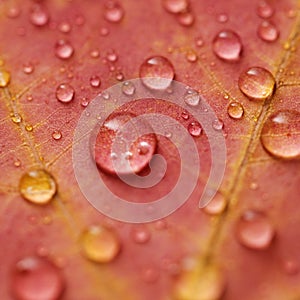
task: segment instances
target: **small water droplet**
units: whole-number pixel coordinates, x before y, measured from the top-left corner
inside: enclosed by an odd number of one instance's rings
[[[81,244],[83,255],[90,260],[99,263],[107,263],[113,261],[120,251],[121,247],[120,241],[116,234],[110,229],[100,226],[92,226],[86,230],[81,236]]]
[[[125,95],[130,96],[132,96],[135,92],[135,87],[133,83],[129,81],[125,82],[124,82],[122,86],[122,91]]]
[[[99,87],[101,84],[101,80],[99,76],[95,75],[93,75],[90,79],[90,85],[93,87]]]
[[[226,206],[226,200],[224,196],[220,193],[217,193],[214,197],[203,209],[203,211],[210,215],[216,215],[221,213],[225,210]]]
[[[62,33],[69,33],[71,30],[71,24],[69,22],[65,21],[64,21],[60,23],[58,27],[59,29]]]
[[[64,103],[68,103],[73,100],[75,93],[74,88],[70,85],[66,83],[63,83],[58,86],[56,90],[56,96],[57,100]]]
[[[95,159],[98,167],[103,170],[111,174],[115,174],[117,168],[118,173],[127,174],[138,173],[148,164],[152,157],[156,148],[157,140],[155,134],[151,133],[139,136],[137,131],[138,138],[130,145],[125,145],[121,139],[115,140],[117,134],[122,138],[122,126],[126,123],[130,124],[131,120],[136,116],[128,113],[120,113],[112,116],[106,120],[100,130],[96,140],[95,151]],[[111,156],[113,144],[117,142],[118,147],[121,151],[121,157],[113,161]],[[153,132],[152,128],[146,121],[140,120],[138,124],[139,126],[136,130],[147,130],[147,132]],[[149,146],[148,152],[141,155],[140,150],[144,152],[146,145]],[[137,124],[133,123],[132,124],[136,129]],[[125,160],[130,158],[130,164]]]
[[[256,11],[258,16],[262,18],[269,18],[274,14],[274,10],[270,4],[265,1],[260,1],[258,4]]]
[[[202,47],[204,44],[204,42],[202,38],[201,37],[197,37],[195,40],[195,43],[197,47]]]
[[[89,103],[89,102],[87,98],[84,97],[82,98],[80,103],[82,107],[87,107]]]
[[[131,234],[131,238],[132,236],[133,241],[139,244],[143,244],[147,243],[150,240],[151,236],[150,231],[144,226],[136,226],[132,229]]]
[[[197,106],[199,104],[200,100],[200,96],[198,92],[192,89],[189,89],[184,97],[184,100],[187,105],[192,106]]]
[[[25,130],[29,132],[33,131],[33,126],[29,124],[26,124],[25,126]]]
[[[107,36],[109,33],[109,29],[105,27],[102,27],[100,30],[101,37],[102,36]]]
[[[60,140],[62,137],[62,133],[60,131],[56,130],[54,132],[53,130],[52,137],[54,140]]]
[[[16,167],[20,167],[21,165],[21,161],[18,159],[16,159],[14,163],[15,168]]]
[[[238,102],[231,102],[228,107],[227,111],[230,117],[234,119],[241,119],[244,113],[244,109],[242,105]]]
[[[183,111],[181,114],[181,116],[184,120],[188,120],[189,119],[189,115],[187,111]]]
[[[105,10],[105,15],[104,15],[106,20],[113,23],[117,23],[121,21],[124,15],[124,11],[120,4],[114,1],[109,1],[106,3]]]
[[[192,62],[196,62],[198,58],[197,54],[192,50],[191,50],[186,53],[186,57],[187,61]]]
[[[90,56],[93,58],[97,58],[101,55],[100,54],[99,50],[95,49],[90,52]]]
[[[34,68],[33,64],[29,63],[25,64],[23,66],[23,71],[25,74],[29,74],[33,73],[34,69]]]
[[[252,249],[261,250],[265,249],[269,247],[275,235],[275,231],[273,226],[266,216],[262,213],[251,210],[247,210],[249,211],[244,212],[237,224],[236,234],[239,242],[243,245],[247,247]]]
[[[45,299],[57,300],[59,299],[63,291],[65,285],[64,280],[59,270],[53,263],[49,261],[44,258],[36,257],[26,257],[21,260],[16,264],[12,280],[12,291],[16,299],[29,300],[47,300]]]
[[[241,73],[239,78],[238,83],[240,89],[248,98],[256,100],[264,100],[272,95],[275,87],[275,79],[271,73],[267,70],[263,68],[259,67],[252,67]]]
[[[6,87],[7,87],[10,81],[11,75],[9,74],[11,73],[5,70],[0,70],[0,86],[1,88]]]
[[[55,45],[55,54],[58,58],[62,59],[66,59],[70,58],[73,54],[74,53],[74,49],[72,45],[71,45],[69,41],[64,40],[60,39]]]
[[[32,170],[22,176],[19,183],[19,187],[21,195],[27,200],[35,204],[47,204],[54,196],[57,190],[57,186],[54,179],[47,171],[43,170]]]
[[[228,15],[223,13],[221,15],[220,13],[217,17],[217,21],[221,23],[226,23],[228,20]]]
[[[261,141],[263,146],[267,152],[276,157],[284,159],[295,159],[300,158],[300,114],[298,111],[288,110],[282,110],[270,116],[264,124],[261,134]]]
[[[19,7],[15,6],[12,6],[8,7],[8,8],[6,12],[7,17],[12,18],[16,18],[20,15],[21,11]]]
[[[166,89],[170,86],[175,75],[174,67],[168,59],[162,56],[153,56],[144,61],[140,67],[140,71],[139,74],[144,85],[151,89],[158,90],[162,90]]]
[[[194,15],[190,12],[181,12],[183,13],[179,13],[177,16],[178,23],[183,26],[188,27],[193,25],[195,21],[195,19]]]
[[[114,50],[111,50],[111,51],[107,53],[106,57],[108,61],[112,62],[116,62],[118,58],[118,56]]]
[[[116,79],[119,81],[123,81],[124,77],[123,73],[119,72],[116,74]]]
[[[11,116],[11,120],[14,122],[12,123],[19,124],[22,122],[22,117],[17,113],[13,113]]]
[[[191,135],[195,137],[199,137],[200,136],[202,132],[202,128],[199,122],[195,121],[193,122],[191,122],[188,126],[188,130]]]
[[[187,0],[163,0],[163,5],[166,10],[171,13],[176,14],[187,10],[189,3],[189,1]]]
[[[219,120],[220,119],[215,119],[212,123],[213,128],[217,131],[221,131],[223,129],[224,125],[223,121]]]
[[[49,15],[47,10],[43,6],[36,4],[38,5],[34,5],[30,13],[29,17],[32,24],[36,26],[43,26],[47,24],[49,20]]]
[[[263,21],[259,26],[257,32],[258,36],[263,40],[267,42],[272,42],[277,40],[279,36],[279,32],[276,26],[270,22],[268,21]]]
[[[222,31],[217,34],[213,41],[213,50],[217,57],[218,57],[226,61],[232,61],[230,62],[238,61],[240,58],[242,50],[242,43],[240,38],[238,34],[230,30],[226,30],[228,31]]]

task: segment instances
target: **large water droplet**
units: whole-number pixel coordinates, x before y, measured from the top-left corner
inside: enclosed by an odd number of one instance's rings
[[[32,170],[22,176],[19,183],[19,187],[21,195],[27,200],[35,204],[42,204],[40,205],[46,204],[51,201],[55,194],[57,190],[57,186],[55,181],[53,177],[47,171],[43,170]]]
[[[222,31],[217,34],[213,41],[213,50],[217,57],[218,57],[226,61],[236,61],[240,59],[240,57],[242,50],[242,43],[240,38],[239,35],[234,32],[230,30],[226,30],[228,31]]]
[[[184,11],[188,8],[189,2],[186,0],[163,0],[163,5],[164,7],[168,12],[176,14]]]
[[[277,40],[279,36],[279,32],[276,26],[270,22],[268,21],[263,21],[259,26],[257,32],[258,36],[263,40],[267,42],[272,42]]]
[[[156,148],[157,141],[155,133],[141,135],[137,132],[144,129],[148,132],[153,132],[153,130],[147,122],[143,120],[138,120],[138,126],[133,122],[131,126],[137,130],[136,135],[139,137],[130,145],[125,145],[121,139],[116,140],[117,133],[122,138],[122,126],[131,121],[136,115],[125,113],[120,114],[116,114],[106,120],[101,128],[96,140],[95,151],[95,159],[99,168],[111,174],[116,174],[115,167],[119,174],[127,174],[138,173],[148,164],[152,157]],[[122,157],[115,157],[112,153],[112,149],[113,143],[117,143],[118,148],[122,151]],[[130,164],[128,164],[128,160],[130,160]],[[145,150],[147,146],[147,152]]]
[[[231,102],[228,107],[227,111],[229,116],[234,119],[241,119],[244,113],[244,109],[242,105],[238,102]]]
[[[261,250],[265,249],[269,247],[275,235],[275,231],[273,226],[266,216],[262,213],[250,210],[247,210],[241,217],[238,223],[237,222],[237,227],[236,232],[238,240],[241,244],[247,247],[252,249]]]
[[[162,56],[153,56],[144,61],[140,68],[139,74],[142,79],[142,81],[148,88],[156,90],[161,90],[165,89],[169,87],[175,75],[174,67],[168,59]]]
[[[39,5],[35,5],[32,9],[30,13],[30,20],[33,25],[38,26],[43,26],[47,24],[49,20],[49,15],[47,11],[43,6]]]
[[[5,70],[0,70],[0,87],[3,87],[1,88],[8,86],[11,77],[10,72],[9,72]]]
[[[68,41],[64,40],[59,40],[55,45],[55,54],[58,58],[62,59],[66,59],[70,58],[73,54],[74,53],[74,49],[72,45]]]
[[[73,100],[75,93],[74,88],[70,85],[66,83],[63,83],[58,86],[56,90],[56,97],[58,101],[65,103],[67,103]]]
[[[282,110],[270,116],[265,123],[262,130],[261,135],[261,140],[262,144],[267,151],[272,155],[279,158],[288,159],[295,159],[300,158],[300,112],[291,110]]]
[[[120,250],[121,246],[120,241],[116,234],[111,230],[107,228],[100,226],[92,226],[82,234],[81,239],[81,245],[84,256],[91,260],[95,262],[102,263],[107,263],[112,261],[118,254]]]
[[[191,122],[188,126],[188,130],[191,135],[195,137],[199,137],[200,136],[202,132],[202,128],[199,122],[195,121]]]
[[[238,83],[240,89],[248,98],[256,100],[264,100],[272,95],[275,87],[275,79],[271,73],[267,70],[263,68],[259,67],[252,67],[242,73],[239,78]]]
[[[23,300],[55,300],[59,299],[63,291],[64,287],[64,281],[62,276],[58,268],[49,261],[38,257],[28,257],[21,260],[17,263],[13,274],[12,283],[12,291],[16,299]]]
[[[271,17],[274,13],[274,9],[265,1],[260,1],[258,4],[257,9],[258,10],[256,10],[259,17],[263,18],[267,18]]]
[[[106,3],[105,10],[105,15],[104,15],[106,20],[113,23],[117,23],[121,21],[124,15],[124,11],[120,4],[114,1],[109,1]]]

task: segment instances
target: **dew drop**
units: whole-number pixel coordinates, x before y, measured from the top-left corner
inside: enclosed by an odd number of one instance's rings
[[[22,117],[17,113],[13,113],[11,116],[11,118],[12,122],[16,124],[20,124],[22,121]]]
[[[90,85],[93,87],[99,87],[101,84],[101,80],[99,76],[95,75],[91,77],[90,80]]]
[[[241,119],[244,113],[244,109],[242,105],[238,102],[231,102],[228,107],[227,110],[229,116],[234,119]]]
[[[99,50],[95,49],[96,50],[92,50],[90,53],[90,56],[93,58],[97,58],[101,55],[100,54]]]
[[[202,47],[204,44],[204,42],[202,38],[201,37],[197,37],[195,40],[195,43],[197,47]]]
[[[57,190],[57,186],[55,181],[53,177],[47,171],[43,170],[32,170],[22,176],[19,183],[19,187],[21,195],[27,200],[35,204],[42,204],[40,205],[46,204],[51,201],[55,194]]]
[[[195,137],[199,137],[200,136],[202,132],[202,128],[199,122],[195,121],[193,122],[191,122],[188,126],[188,130],[191,135]]]
[[[120,241],[116,234],[110,229],[100,226],[92,226],[86,230],[81,236],[81,242],[82,252],[85,257],[92,261],[99,263],[107,263],[113,261],[120,251],[121,246]]]
[[[191,50],[187,52],[186,57],[187,61],[192,62],[196,62],[198,58],[197,54],[193,51]]]
[[[190,89],[189,89],[184,97],[184,100],[187,105],[192,106],[197,106],[199,104],[200,100],[200,96],[198,92],[194,90]]]
[[[221,213],[225,210],[226,206],[226,200],[224,196],[220,193],[217,193],[214,197],[203,209],[203,211],[210,215],[217,215]]]
[[[21,11],[20,8],[19,8],[15,6],[11,6],[7,9],[6,14],[6,16],[10,18],[16,18],[20,15]]]
[[[114,1],[109,1],[106,3],[105,10],[105,15],[104,15],[106,20],[113,23],[117,23],[121,21],[122,20],[124,15],[124,11],[120,4]]]
[[[63,23],[60,23],[58,27],[61,32],[64,33],[69,33],[71,30],[71,24],[69,22],[65,21],[61,22]]]
[[[238,83],[240,89],[248,98],[256,100],[264,100],[272,95],[275,87],[275,79],[271,73],[267,70],[263,68],[259,67],[252,67],[242,73],[239,78]]]
[[[149,231],[146,227],[138,226],[136,227],[134,227],[131,232],[131,236],[134,242],[140,244],[144,244],[148,242],[150,240],[151,236],[150,232]]]
[[[16,264],[12,280],[12,290],[14,295],[17,299],[24,300],[55,300],[59,299],[64,289],[65,284],[62,276],[59,269],[51,262],[43,258],[35,257],[26,257],[21,260]]]
[[[269,247],[275,235],[275,231],[273,226],[265,215],[262,213],[250,210],[244,212],[237,224],[236,233],[238,241],[243,245],[247,247],[252,249],[261,250],[265,249]]]
[[[216,56],[226,61],[231,62],[238,61],[240,58],[242,50],[242,43],[240,38],[238,34],[230,30],[226,30],[228,31],[222,31],[217,34],[213,41],[213,50]]]
[[[80,103],[82,107],[87,107],[89,103],[88,99],[84,97],[85,98],[82,98]]]
[[[144,85],[151,89],[158,90],[162,90],[166,89],[170,86],[175,75],[174,67],[168,59],[162,56],[153,56],[144,61],[140,67],[140,71],[139,74]]]
[[[9,74],[11,73],[5,70],[0,70],[0,87],[5,88],[3,87],[7,87],[10,81],[11,75]]]
[[[96,140],[95,151],[95,159],[98,167],[104,171],[111,174],[116,174],[116,168],[120,174],[131,174],[140,172],[150,161],[155,151],[157,142],[156,135],[153,133],[142,135],[138,133],[139,127],[142,131],[144,129],[148,132],[153,132],[153,130],[147,122],[143,120],[139,120],[138,126],[134,123],[131,124],[138,131],[135,133],[138,138],[130,145],[125,145],[120,138],[118,141],[118,147],[122,153],[122,156],[117,159],[113,160],[111,156],[113,144],[117,142],[115,139],[117,135],[121,137],[124,133],[122,130],[122,126],[133,119],[135,115],[127,113],[120,113],[112,116],[106,120],[100,130]],[[147,144],[149,147],[148,152],[141,155],[141,144],[143,147]],[[129,159],[131,164],[125,161]]]
[[[221,131],[223,129],[224,125],[223,121],[219,120],[220,119],[215,119],[212,123],[212,127],[217,131]]]
[[[188,27],[193,25],[195,21],[195,19],[194,15],[190,12],[183,12],[177,15],[177,17],[178,23],[183,26]]]
[[[122,91],[125,95],[130,96],[132,96],[135,92],[135,87],[133,83],[129,81],[125,82],[124,82],[122,86]]]
[[[31,23],[36,26],[43,26],[47,24],[49,20],[49,15],[47,11],[44,7],[39,5],[35,5],[32,9],[29,16]]]
[[[102,27],[100,30],[101,37],[102,36],[107,36],[109,33],[109,29],[105,27]]]
[[[122,81],[124,78],[124,76],[122,72],[119,72],[116,74],[116,78],[118,81]]]
[[[29,124],[28,124],[25,126],[25,130],[29,132],[33,131],[33,126]]]
[[[187,111],[183,111],[181,114],[182,119],[187,120],[189,119],[189,115]]]
[[[263,21],[259,26],[257,32],[258,36],[263,40],[267,42],[273,42],[277,40],[279,36],[279,32],[276,26],[270,22],[268,21]]]
[[[66,59],[70,58],[73,54],[74,53],[74,49],[72,45],[68,41],[64,40],[59,40],[55,45],[55,54],[58,58],[62,59]]]
[[[163,5],[166,10],[171,13],[176,14],[187,10],[189,4],[188,0],[163,0]]]
[[[23,71],[25,74],[29,74],[33,73],[34,69],[34,66],[30,63],[26,63],[28,64],[24,64],[23,67]]]
[[[53,130],[52,137],[54,140],[60,140],[62,137],[62,133],[60,131],[56,130],[54,132]]]
[[[264,124],[261,134],[261,141],[263,146],[267,152],[276,157],[284,159],[296,159],[300,158],[300,134],[299,136],[300,128],[300,112],[291,110],[283,110],[278,112],[277,112],[269,117]]]
[[[108,61],[112,62],[116,62],[118,60],[118,56],[115,51],[111,50],[111,51],[107,53],[106,57]]]
[[[227,14],[219,14],[217,17],[217,21],[221,23],[226,23],[228,21],[228,17]]]
[[[74,88],[70,85],[66,83],[63,83],[58,86],[56,90],[56,96],[57,100],[64,103],[68,103],[73,100],[75,93]]]
[[[270,18],[274,13],[274,9],[268,3],[264,1],[260,1],[258,4],[256,11],[258,16],[262,18]]]

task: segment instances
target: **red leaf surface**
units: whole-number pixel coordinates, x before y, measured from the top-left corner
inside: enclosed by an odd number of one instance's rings
[[[67,0],[36,1],[0,0],[0,98],[1,147],[0,154],[1,244],[0,293],[1,299],[66,299],[79,300],[120,299],[237,300],[267,299],[271,300],[300,299],[299,277],[300,251],[299,237],[300,219],[298,209],[300,176],[299,149],[299,3],[293,0],[269,1],[189,1],[173,1],[172,12],[168,11],[168,1],[143,1],[125,0],[120,2]],[[102,91],[119,82],[139,77],[140,67],[147,58],[157,55],[167,58],[174,67],[176,80],[197,90],[213,109],[222,122],[227,150],[226,170],[221,187],[213,200],[215,204],[199,210],[198,202],[211,166],[207,141],[204,134],[194,138],[200,156],[208,158],[201,161],[201,174],[196,190],[182,207],[164,219],[146,224],[130,224],[113,220],[94,209],[81,192],[74,174],[72,155],[74,131],[85,106]],[[28,190],[22,191],[22,179],[31,170],[46,170],[57,184],[57,192],[49,204],[39,205],[25,200]],[[132,200],[136,202],[151,201],[173,187],[179,173],[178,154],[166,138],[160,136],[157,151],[166,158],[169,168],[161,185],[151,192],[134,190]],[[160,112],[174,118],[186,127],[194,120],[181,118],[181,109],[151,100],[122,109],[138,115],[147,112]],[[265,76],[252,87],[250,82],[243,83],[240,76],[248,69],[255,67],[265,68],[275,77],[276,85],[273,94],[271,83],[264,82]],[[116,177],[101,173],[102,179],[111,189],[124,196],[133,191]],[[70,85],[75,95],[61,95],[63,101],[57,101],[56,91],[60,84]],[[232,40],[227,49],[216,36],[225,30]],[[254,96],[271,89],[267,99],[255,100]],[[229,116],[229,103],[234,103]],[[249,100],[249,90],[254,93]],[[291,116],[285,114],[287,109]]]

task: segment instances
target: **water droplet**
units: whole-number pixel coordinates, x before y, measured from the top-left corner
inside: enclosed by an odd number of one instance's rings
[[[16,18],[20,15],[21,11],[20,8],[19,8],[15,6],[12,6],[8,7],[8,8],[6,12],[7,17],[12,18]]]
[[[219,14],[217,17],[217,21],[221,23],[226,23],[228,21],[228,17],[227,14],[226,14],[222,13],[224,14]]]
[[[297,261],[291,260],[286,260],[285,262],[284,260],[283,267],[285,272],[289,275],[294,275],[299,273],[299,265]]]
[[[118,81],[122,81],[124,78],[124,77],[123,73],[119,72],[116,74],[116,78]]]
[[[109,29],[105,27],[102,27],[100,30],[101,37],[102,36],[107,36],[109,33]]]
[[[75,93],[74,88],[70,85],[66,83],[63,83],[58,86],[56,90],[56,97],[58,101],[65,103],[67,103],[73,100]]]
[[[177,19],[180,25],[187,27],[191,26],[195,22],[195,18],[193,14],[190,12],[183,12],[177,15]]]
[[[223,121],[219,120],[220,119],[215,119],[212,123],[213,128],[217,131],[221,131],[223,129],[224,125]]]
[[[275,231],[273,226],[265,215],[262,213],[250,210],[244,212],[237,224],[237,228],[236,232],[238,240],[241,244],[247,247],[252,249],[261,250],[265,249],[269,247],[275,235]]]
[[[195,40],[195,43],[197,47],[202,47],[204,44],[204,42],[202,38],[201,37],[197,37]]]
[[[109,1],[106,3],[105,10],[105,19],[110,22],[115,23],[117,23],[121,21],[124,15],[124,11],[120,4],[114,1]]]
[[[265,123],[262,130],[261,135],[261,140],[262,144],[268,153],[276,157],[284,159],[295,159],[300,158],[300,114],[298,111],[288,110],[282,110],[270,116]]]
[[[166,89],[170,86],[175,75],[174,67],[168,59],[162,56],[153,56],[144,61],[142,65],[140,66],[140,70],[139,74],[144,85],[151,89],[158,90],[162,90]]]
[[[241,119],[244,113],[244,109],[242,105],[238,102],[231,102],[228,107],[227,111],[230,117],[234,119]]]
[[[150,149],[151,151],[151,146],[148,142],[142,141],[138,144],[137,148],[138,146],[138,153],[141,155],[145,155],[145,154],[149,153]]]
[[[164,8],[169,12],[175,14],[182,12],[187,10],[189,4],[188,0],[164,0],[163,3]]]
[[[257,32],[258,36],[263,40],[268,42],[272,42],[277,40],[279,36],[279,32],[276,26],[270,22],[268,21],[263,21],[259,26]]]
[[[60,23],[58,29],[59,27],[59,30],[63,33],[69,33],[71,30],[71,24],[69,22],[65,21],[64,21]]]
[[[64,280],[58,268],[54,264],[47,260],[42,258],[36,257],[26,257],[18,262],[15,267],[12,280],[12,291],[14,295],[17,299],[26,300],[44,300],[48,299],[55,300],[59,299],[63,291],[65,285]]]
[[[216,215],[221,213],[225,210],[226,206],[226,200],[224,196],[220,193],[217,193],[214,197],[203,209],[204,212],[211,215]]]
[[[47,11],[43,6],[39,5],[35,5],[32,9],[29,17],[32,24],[36,26],[43,26],[47,24],[49,20],[49,15]]]
[[[193,122],[191,122],[188,126],[188,130],[191,135],[195,137],[199,137],[200,136],[202,132],[202,128],[199,122],[195,121]]]
[[[248,98],[256,100],[264,100],[272,95],[275,87],[275,79],[271,73],[267,70],[263,68],[259,67],[252,67],[242,73],[239,78],[238,83],[240,89]]]
[[[233,62],[239,60],[241,55],[242,49],[242,43],[240,38],[239,35],[234,32],[230,30],[226,30],[228,31],[222,31],[217,34],[213,41],[213,50],[217,57],[218,57],[226,61],[230,61]]]
[[[128,82],[124,82],[122,86],[122,91],[125,95],[130,96],[132,96],[135,92],[135,87],[133,83],[129,81]]]
[[[62,133],[60,131],[56,130],[52,133],[52,138],[55,140],[60,140],[62,137]]]
[[[130,123],[135,116],[135,115],[127,113],[120,113],[112,116],[106,120],[100,130],[96,140],[95,151],[95,159],[99,168],[111,174],[116,174],[115,168],[122,174],[127,174],[138,173],[148,164],[152,157],[156,148],[157,140],[154,133],[142,135],[140,136],[138,132],[134,133],[139,137],[130,145],[125,145],[120,138],[118,141],[117,147],[122,151],[122,155],[116,160],[111,157],[113,143],[116,143],[115,139],[117,134],[122,138],[122,126],[128,122],[129,126],[134,126],[135,130],[147,130],[147,132],[153,132],[153,130],[147,122],[142,120],[138,121],[138,129],[136,123]],[[149,145],[148,152],[141,155],[140,150],[146,146],[146,143],[148,147]],[[125,161],[130,159],[130,165]]]
[[[197,54],[192,50],[191,50],[187,52],[186,57],[187,61],[192,62],[196,62],[198,58]]]
[[[29,132],[33,131],[33,126],[29,124],[26,124],[25,126],[25,130]]]
[[[184,100],[187,105],[192,106],[197,106],[199,104],[200,100],[200,96],[198,92],[194,90],[190,89],[189,89],[184,97]]]
[[[132,229],[131,234],[133,241],[139,244],[144,244],[148,242],[150,240],[151,236],[151,235],[148,229],[144,226],[136,226]]]
[[[87,107],[89,103],[88,99],[84,97],[84,98],[81,99],[81,103],[80,103],[82,107]]]
[[[5,70],[0,70],[0,87],[7,87],[10,81],[11,75],[9,74],[11,73]]]
[[[91,77],[90,80],[90,85],[93,87],[99,87],[101,84],[101,80],[99,76],[95,75]]]
[[[19,124],[22,122],[22,117],[17,113],[13,113],[11,116],[11,120],[14,122],[12,123]]]
[[[32,170],[22,176],[19,183],[19,187],[21,195],[27,200],[35,204],[47,204],[54,196],[57,190],[56,183],[54,179],[47,171],[43,170]]]
[[[106,57],[108,61],[112,62],[116,62],[118,58],[118,56],[114,50],[111,50],[111,51],[107,53]]]
[[[23,67],[23,71],[25,74],[29,74],[33,73],[34,69],[34,66],[30,63],[26,63],[28,64],[24,64]]]
[[[59,40],[55,45],[55,54],[58,58],[62,59],[66,59],[70,58],[73,54],[74,53],[74,49],[72,45],[68,41],[64,40]]]
[[[95,49],[90,52],[90,56],[93,58],[97,58],[101,55],[100,54],[99,50]]]
[[[274,9],[268,3],[264,1],[260,1],[258,4],[257,9],[257,15],[262,18],[267,18],[271,17],[274,13]]]
[[[89,259],[95,262],[100,263],[107,263],[113,261],[120,251],[121,246],[120,241],[116,234],[110,229],[100,226],[91,226],[82,234],[81,239],[81,245],[84,256]]]
[[[189,115],[187,111],[183,111],[181,114],[181,116],[184,120],[188,120],[189,119]]]
[[[16,159],[14,163],[15,168],[16,167],[20,167],[21,165],[21,161],[18,159]]]

